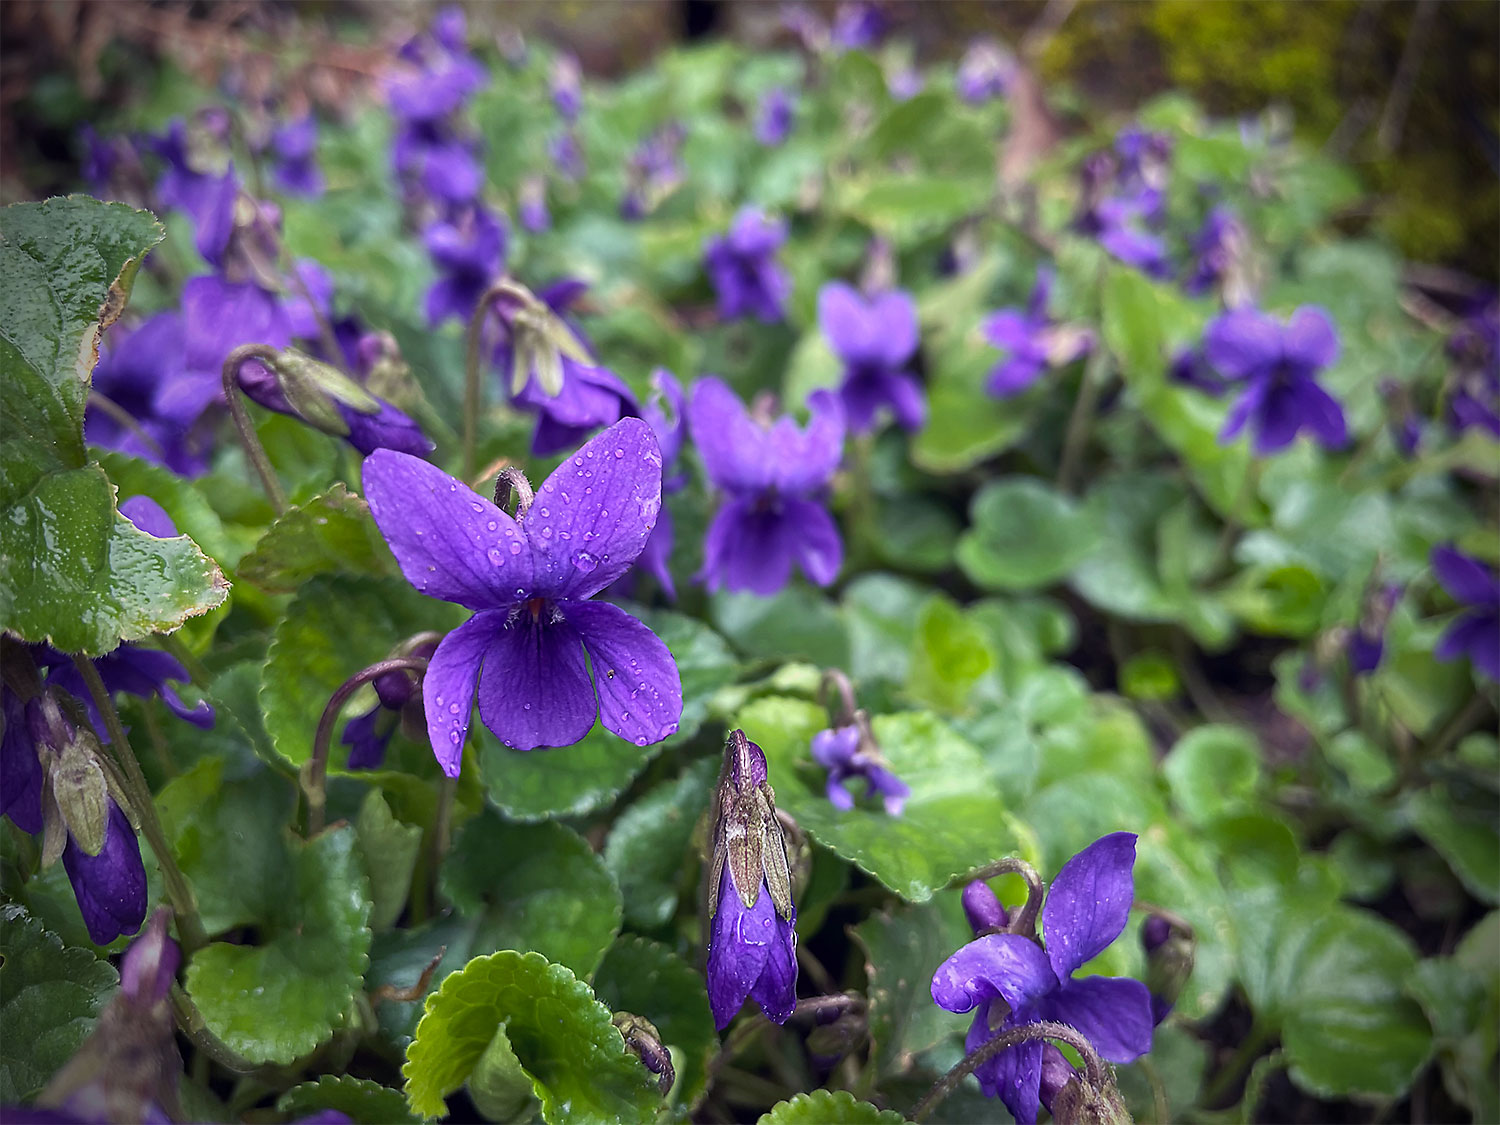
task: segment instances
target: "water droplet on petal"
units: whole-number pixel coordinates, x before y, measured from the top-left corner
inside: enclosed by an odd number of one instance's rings
[[[614,452],[616,459],[621,459],[624,455],[624,450],[620,448],[616,448]]]
[[[513,556],[521,554],[521,544],[517,541],[513,540],[510,545],[510,552]]]
[[[638,735],[634,741],[637,746],[643,746],[647,745],[647,738],[643,735]]]
[[[598,565],[598,558],[586,551],[579,551],[574,554],[572,561],[575,568],[584,573],[592,572]]]
[[[450,714],[457,715],[459,712],[459,707],[456,702],[448,705],[448,710]]]
[[[531,702],[525,702],[523,705],[523,709],[527,711],[531,710],[533,706]]]

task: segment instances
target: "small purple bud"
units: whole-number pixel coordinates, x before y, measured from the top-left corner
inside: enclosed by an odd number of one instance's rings
[[[984,881],[974,881],[965,886],[962,893],[962,903],[966,918],[976,935],[988,930],[1003,929],[1008,925],[1007,912],[991,888]]]

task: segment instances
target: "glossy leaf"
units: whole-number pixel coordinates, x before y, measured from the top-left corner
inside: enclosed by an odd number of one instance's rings
[[[307,580],[321,575],[340,574],[378,578],[395,576],[397,572],[394,560],[363,499],[349,492],[341,482],[332,489],[288,510],[275,521],[236,568],[239,577],[273,593],[296,592]]]
[[[276,1102],[277,1110],[296,1119],[314,1116],[318,1111],[333,1110],[342,1113],[359,1125],[414,1125],[419,1119],[410,1114],[400,1093],[373,1080],[343,1075],[325,1075],[315,1081],[303,1083],[285,1092]]]
[[[831,1091],[822,1089],[797,1095],[790,1099],[779,1103],[759,1119],[758,1125],[900,1125],[905,1119],[899,1114],[889,1110],[882,1110],[868,1102],[857,1099],[847,1091]]]
[[[678,778],[649,791],[627,807],[613,823],[602,855],[622,894],[625,922],[634,927],[650,931],[668,923],[685,893],[683,870],[694,866],[684,862],[698,820],[709,804],[719,764],[710,759],[693,763]]]

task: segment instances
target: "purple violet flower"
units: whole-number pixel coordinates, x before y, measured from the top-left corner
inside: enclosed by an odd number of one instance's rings
[[[1154,278],[1164,279],[1172,274],[1163,239],[1143,227],[1156,197],[1151,195],[1134,196],[1114,196],[1102,200],[1094,210],[1098,226],[1097,240],[1108,253],[1122,263],[1133,267]]]
[[[631,156],[626,169],[627,187],[621,206],[622,217],[632,220],[640,219],[655,209],[682,181],[682,171],[679,161],[680,148],[687,134],[681,123],[672,121],[655,130],[641,142]]]
[[[441,640],[425,675],[423,696],[431,745],[445,775],[457,777],[476,694],[481,718],[501,742],[515,750],[574,745],[601,719],[606,729],[640,746],[662,740],[678,729],[682,706],[680,677],[671,653],[649,628],[615,605],[589,600],[625,572],[644,547],[660,510],[661,456],[648,424],[626,418],[592,440],[557,468],[515,518],[422,459],[380,449],[364,462],[364,485],[371,511],[409,582],[421,592],[474,609],[476,614]],[[592,683],[584,656],[595,670]]]
[[[888,769],[871,747],[862,746],[862,732],[857,725],[851,724],[821,731],[814,735],[811,742],[811,752],[814,758],[828,773],[826,784],[827,799],[837,808],[846,812],[854,809],[855,799],[849,787],[851,781],[862,778],[866,784],[866,796],[881,795],[887,815],[900,817],[911,789]]]
[[[931,992],[937,1006],[956,1013],[977,1010],[964,1046],[969,1053],[997,1034],[1036,1021],[1058,1021],[1078,1029],[1106,1061],[1128,1063],[1151,1049],[1154,1024],[1150,994],[1143,983],[1129,978],[1073,977],[1076,970],[1110,945],[1124,929],[1134,895],[1135,834],[1119,831],[1094,842],[1067,862],[1053,881],[1042,912],[1046,948],[1021,934],[989,933],[964,946],[940,966],[933,978]],[[974,1071],[985,1094],[999,1097],[1020,1125],[1034,1125],[1045,1095],[1056,1092],[1067,1079],[1044,1081],[1045,1055],[1043,1043],[1037,1039],[1003,1051]]]
[[[1402,595],[1404,587],[1398,583],[1384,583],[1367,590],[1359,620],[1350,632],[1346,647],[1351,672],[1357,676],[1369,675],[1376,671],[1383,658],[1386,628],[1391,614]]]
[[[190,154],[187,127],[179,118],[171,122],[165,135],[145,139],[147,147],[166,162],[166,168],[157,182],[156,191],[159,205],[178,209],[187,214],[194,226],[196,246],[203,258],[211,264],[218,264],[228,244],[234,225],[235,203],[239,193],[239,184],[232,162],[221,172],[199,170]]]
[[[1231,385],[1210,366],[1200,347],[1190,347],[1176,351],[1168,367],[1169,379],[1180,385],[1190,387],[1213,397],[1221,397]]]
[[[523,180],[520,188],[517,212],[522,228],[529,233],[535,234],[548,230],[552,224],[547,204],[546,183],[545,178],[538,176],[528,176]]]
[[[422,715],[421,680],[417,673],[409,670],[395,670],[378,677],[372,682],[378,701],[371,710],[348,721],[341,737],[341,744],[348,746],[347,769],[377,769],[383,764],[388,744],[396,729],[413,715]],[[424,643],[411,650],[410,655],[430,658],[437,646],[432,643]]]
[[[1478,671],[1491,681],[1500,681],[1500,577],[1495,570],[1447,545],[1440,545],[1431,551],[1431,566],[1442,587],[1463,609],[1445,631],[1434,651],[1437,660],[1448,662],[1467,656]]]
[[[560,350],[561,385],[556,394],[548,394],[537,366],[533,365],[521,390],[513,395],[514,404],[537,415],[538,420],[531,451],[540,458],[577,446],[593,432],[629,416],[639,416],[640,409],[630,388],[612,371],[598,363],[587,363]],[[566,313],[587,292],[587,284],[574,278],[562,278],[541,288],[537,296],[583,347],[588,345]],[[513,368],[514,327],[496,347],[493,360],[505,379]],[[514,312],[500,303],[500,316],[510,327]]]
[[[1456,368],[1455,384],[1448,403],[1449,420],[1456,434],[1475,426],[1500,441],[1500,302],[1491,296],[1470,312],[1449,340],[1446,349]]]
[[[317,121],[310,112],[301,117],[283,124],[272,133],[271,146],[276,159],[273,170],[273,176],[278,187],[287,194],[315,197],[323,193],[325,184],[323,175],[317,161]]]
[[[368,455],[378,449],[389,449],[425,458],[435,448],[414,420],[391,404],[371,394],[377,409],[367,411],[355,407],[333,394],[324,397],[335,408],[347,431],[339,435],[361,454]],[[250,399],[266,409],[293,417],[303,417],[290,402],[274,374],[263,365],[253,361],[242,364],[238,373],[239,386]]]
[[[1017,396],[1030,388],[1047,369],[1066,365],[1079,357],[1092,345],[1088,333],[1055,324],[1046,313],[1053,282],[1052,270],[1045,267],[1038,271],[1037,280],[1025,310],[1011,308],[999,310],[988,317],[982,327],[983,335],[992,346],[1008,353],[1007,358],[991,369],[985,388],[992,396],[1003,399]]]
[[[181,475],[196,476],[206,470],[207,434],[193,429],[180,418],[161,409],[164,390],[185,377],[185,339],[181,315],[170,311],[156,314],[131,329],[119,324],[106,331],[97,366],[92,375],[92,388],[135,420],[136,426],[125,425],[112,414],[91,403],[86,411],[85,434],[88,443],[123,452],[164,466]]]
[[[710,238],[705,246],[705,267],[717,293],[720,315],[725,321],[752,315],[765,323],[775,323],[784,319],[784,304],[790,293],[791,283],[786,271],[776,258],[776,252],[786,239],[785,222],[770,218],[756,209],[747,207],[738,212],[726,234]]]
[[[764,753],[739,730],[730,733],[710,819],[714,851],[705,873],[708,884],[706,984],[716,1027],[724,1029],[748,999],[754,999],[771,1022],[785,1023],[795,1009],[797,972],[795,918],[784,839],[778,822]]]
[[[1268,455],[1287,447],[1302,429],[1310,431],[1325,447],[1338,448],[1347,440],[1347,426],[1339,403],[1315,380],[1318,373],[1338,360],[1339,344],[1336,328],[1326,312],[1315,306],[1300,306],[1284,325],[1264,313],[1249,307],[1226,312],[1209,324],[1204,336],[1204,353],[1210,365],[1226,378],[1246,385],[1244,391],[1232,407],[1219,441],[1232,441],[1249,425],[1253,432],[1252,448],[1257,455]]]
[[[444,14],[434,28],[440,35],[417,35],[398,52],[401,64],[387,75],[382,86],[397,128],[392,151],[393,168],[413,192],[417,184],[427,195],[451,206],[475,202],[484,178],[478,158],[478,143],[461,122],[461,114],[471,95],[484,85],[487,77],[483,67],[462,49],[462,35],[453,38],[454,20]]]
[[[925,88],[925,79],[922,73],[916,66],[906,63],[888,68],[886,75],[887,89],[891,97],[898,102],[904,102],[911,99]]]
[[[775,87],[763,94],[758,106],[754,131],[756,140],[764,146],[773,147],[781,145],[790,133],[795,115],[795,102],[792,96],[785,88]]]
[[[657,439],[663,462],[663,495],[680,491],[686,484],[686,476],[680,472],[673,472],[683,441],[686,424],[686,399],[680,383],[670,371],[658,367],[652,374],[654,393],[641,412]],[[635,569],[648,573],[655,579],[669,600],[676,601],[675,584],[669,566],[674,540],[674,526],[670,509],[663,503],[655,526],[636,563]],[[670,415],[663,406],[670,406]]]
[[[1213,208],[1191,244],[1195,256],[1189,273],[1183,284],[1186,292],[1192,295],[1202,295],[1220,287],[1229,279],[1243,253],[1246,241],[1245,231],[1234,212],[1224,205]]]
[[[990,39],[979,39],[970,44],[961,59],[955,77],[956,90],[962,100],[972,105],[978,105],[1005,95],[1015,76],[1016,62],[1014,56],[998,42]]]
[[[436,327],[453,317],[468,322],[483,291],[501,274],[506,256],[507,238],[503,220],[478,205],[464,210],[457,219],[435,221],[423,230],[423,243],[440,274],[426,294],[426,314],[429,326]]]
[[[842,407],[831,391],[816,391],[809,399],[812,417],[804,431],[787,415],[770,425],[757,424],[734,393],[721,380],[710,376],[695,383],[687,413],[689,429],[711,482],[726,495],[706,534],[704,564],[699,576],[710,589],[748,590],[767,597],[785,587],[794,560],[815,585],[831,585],[843,561],[839,530],[821,499],[841,459],[845,432]]]
[[[583,152],[576,135],[571,130],[565,130],[553,136],[548,145],[548,155],[556,171],[569,181],[576,181],[582,177],[585,171]]]
[[[830,41],[837,50],[868,50],[876,46],[885,33],[886,21],[883,14],[875,4],[859,0],[844,0],[838,5],[830,30]]]
[[[918,327],[915,303],[908,293],[895,289],[867,300],[845,282],[830,282],[821,289],[818,300],[819,325],[845,369],[839,391],[849,428],[856,433],[866,433],[875,428],[877,414],[886,407],[904,429],[918,431],[925,421],[926,405],[922,390],[912,370],[918,346]]]

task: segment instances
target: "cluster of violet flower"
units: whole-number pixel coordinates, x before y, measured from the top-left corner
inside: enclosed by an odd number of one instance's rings
[[[140,930],[148,907],[146,874],[128,800],[118,781],[117,768],[107,755],[108,731],[75,660],[46,646],[2,640],[0,648],[0,812],[25,833],[42,836],[43,863],[62,861],[90,937],[99,946]],[[190,680],[188,670],[169,652],[128,642],[91,662],[107,696],[122,692],[146,699],[157,697],[179,718],[205,730],[214,726],[215,712],[207,702],[187,705],[172,685]],[[119,511],[142,531],[158,538],[176,537],[177,529],[165,511],[147,496],[134,496],[121,503]]]

